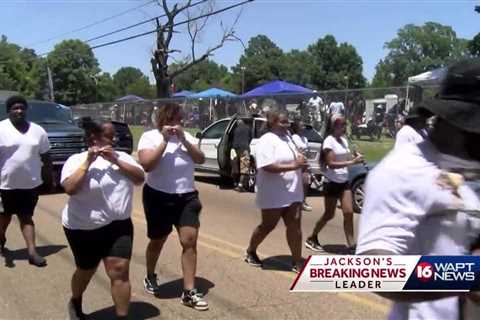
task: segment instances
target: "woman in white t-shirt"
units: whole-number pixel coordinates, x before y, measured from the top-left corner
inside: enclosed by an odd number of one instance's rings
[[[93,122],[87,122],[85,126],[85,139],[89,147],[88,151],[72,155],[64,164],[61,175],[61,183],[66,192],[70,196],[62,214],[62,222],[66,236],[75,259],[76,268],[71,281],[72,295],[68,308],[71,319],[85,319],[82,309],[82,296],[102,259],[111,282],[111,290],[118,319],[126,319],[128,315],[131,287],[129,279],[129,268],[132,251],[133,235],[133,226],[131,220],[132,202],[134,185],[138,185],[144,182],[144,172],[140,165],[129,155],[123,152],[113,151],[111,136],[105,131],[110,125],[101,126]]]
[[[146,183],[143,190],[143,202],[147,225],[147,235],[150,240],[146,250],[146,268],[147,274],[144,280],[144,287],[146,292],[154,295],[158,293],[160,289],[155,271],[156,265],[163,246],[175,225],[183,251],[182,252],[183,290],[180,301],[185,305],[201,311],[208,309],[208,304],[197,290],[195,286],[195,279],[197,260],[197,241],[200,223],[199,215],[202,208],[194,182],[194,163],[201,164],[206,159],[198,147],[196,139],[182,128],[183,113],[179,105],[172,103],[161,106],[158,112],[157,129],[145,132],[141,137],[138,146],[139,161],[147,172]]]
[[[304,197],[302,181],[302,170],[308,166],[305,158],[298,152],[288,132],[290,124],[286,114],[273,111],[268,111],[267,116],[267,124],[269,131],[262,136],[257,143],[255,156],[257,169],[257,189],[256,202],[262,213],[262,221],[252,234],[246,253],[245,261],[251,265],[261,267],[262,263],[256,252],[257,248],[275,227],[280,219],[283,218],[287,231],[287,239],[292,255],[293,262],[292,271],[299,272],[302,265],[301,246],[302,248],[301,217],[300,208]]]
[[[308,150],[308,141],[307,137],[303,135],[305,129],[305,125],[303,121],[297,120],[291,124],[292,139],[298,151],[306,157],[306,154]],[[304,186],[304,199],[302,207],[302,211],[312,211],[312,207],[306,202],[306,198],[311,182],[310,174],[305,171],[302,175],[303,182]]]
[[[323,142],[321,160],[326,167],[325,176],[328,181],[324,187],[325,211],[323,215],[317,222],[311,234],[307,239],[305,243],[306,247],[313,251],[320,252],[325,252],[318,240],[318,234],[323,228],[329,220],[334,218],[337,201],[340,200],[344,218],[344,230],[349,251],[353,253],[355,247],[354,242],[352,196],[348,180],[348,167],[362,162],[363,158],[359,154],[352,158],[347,139],[344,136],[346,132],[346,121],[344,117],[340,115],[333,115],[330,120],[328,129],[329,134]]]

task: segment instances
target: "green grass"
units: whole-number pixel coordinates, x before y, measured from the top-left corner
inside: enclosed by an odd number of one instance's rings
[[[353,140],[353,144],[358,151],[362,153],[367,161],[379,161],[392,149],[394,144],[394,140],[389,138],[384,137],[379,141],[357,140]],[[134,150],[137,150],[138,141],[141,135],[144,131],[144,126],[129,126],[132,133],[134,142]],[[185,130],[194,136],[200,130],[196,128],[185,128]]]
[[[379,161],[393,148],[394,144],[394,140],[390,138],[382,137],[382,139],[378,141],[358,140],[353,140],[353,145],[356,147],[357,151],[364,155],[365,161]]]

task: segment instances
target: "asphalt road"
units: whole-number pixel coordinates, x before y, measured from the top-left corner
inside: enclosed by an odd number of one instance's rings
[[[134,253],[132,258],[130,275],[132,283],[131,319],[360,319],[385,319],[389,308],[389,302],[372,294],[334,293],[290,293],[289,289],[296,275],[287,270],[290,262],[283,223],[280,223],[259,249],[259,253],[265,260],[265,269],[252,268],[243,261],[243,255],[252,231],[259,221],[259,213],[254,204],[254,194],[246,193],[239,194],[232,190],[220,189],[215,178],[202,176],[196,179],[203,206],[198,252],[199,259],[197,284],[201,291],[205,293],[210,305],[210,311],[200,312],[181,305],[179,299],[181,289],[180,248],[177,237],[172,233],[160,258],[158,270],[163,289],[158,298],[144,293],[142,282],[145,272],[144,251],[147,243],[145,223],[141,201],[141,187],[135,190],[134,212],[132,217],[135,227]],[[0,258],[0,319],[66,319],[66,305],[70,296],[70,278],[74,268],[73,259],[61,226],[61,211],[67,199],[65,194],[41,196],[35,215],[39,252],[48,259],[48,267],[41,269],[30,267],[16,218],[7,233],[9,251],[6,258]],[[101,266],[84,296],[84,309],[92,319],[109,319],[114,317],[109,282]],[[321,234],[320,239],[332,253],[342,254],[345,248],[341,212],[336,216]],[[309,199],[315,211],[303,215],[304,237],[310,231],[323,209],[322,198],[315,194]],[[303,254],[306,258],[311,253],[304,248]]]

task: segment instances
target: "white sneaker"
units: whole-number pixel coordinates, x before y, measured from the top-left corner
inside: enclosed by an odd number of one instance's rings
[[[203,294],[197,292],[197,289],[193,289],[188,292],[183,292],[181,297],[181,301],[183,305],[191,307],[196,310],[201,311],[205,311],[209,309],[208,303],[206,301],[203,297]]]

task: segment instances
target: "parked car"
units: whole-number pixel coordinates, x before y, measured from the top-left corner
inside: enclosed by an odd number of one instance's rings
[[[29,107],[27,114],[27,119],[41,126],[47,132],[51,147],[49,153],[53,163],[53,180],[56,187],[59,183],[61,168],[68,158],[73,154],[86,150],[83,130],[77,127],[73,119],[72,112],[70,108],[56,103],[32,100],[28,101]],[[6,98],[0,97],[0,121],[7,118],[5,102]]]
[[[250,144],[251,158],[250,176],[248,189],[253,190],[255,185],[256,170],[255,161],[255,151],[258,140],[265,130],[266,119],[261,117],[235,117],[222,119],[215,122],[200,132],[196,134],[198,140],[199,148],[205,153],[205,163],[201,165],[196,165],[196,170],[218,174],[225,180],[231,180],[231,166],[230,155],[233,131],[239,119],[243,120],[252,129],[252,140]],[[307,157],[312,173],[316,176],[318,181],[323,181],[323,175],[319,164],[320,154],[323,138],[317,131],[308,125],[304,133],[309,142],[309,150]],[[353,196],[353,205],[355,212],[359,213],[363,204],[364,193],[363,190],[363,184],[368,171],[367,167],[363,165],[355,165],[349,169],[350,180]]]
[[[114,149],[116,150],[125,152],[129,154],[133,153],[133,136],[129,128],[128,124],[121,122],[117,121],[107,120],[112,123],[114,127],[116,132],[116,136],[114,140]],[[86,121],[92,121],[91,117],[82,117],[74,119],[76,123],[78,127],[83,128]],[[106,119],[100,119],[101,121]],[[99,119],[92,119],[97,120]]]

